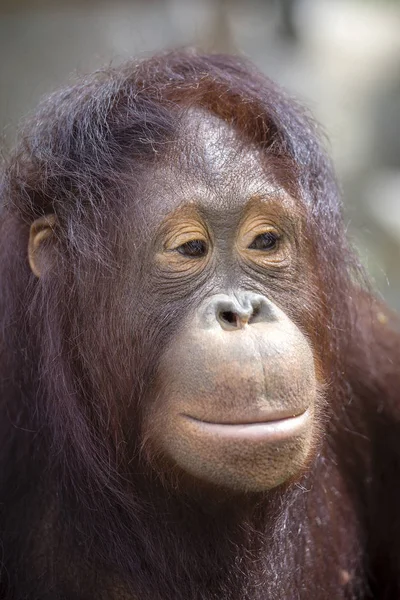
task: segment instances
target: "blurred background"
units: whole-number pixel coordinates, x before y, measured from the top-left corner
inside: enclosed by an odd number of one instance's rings
[[[145,56],[161,49],[185,45],[196,45],[209,50],[242,52],[251,58],[261,69],[309,107],[325,129],[343,190],[348,231],[379,292],[393,307],[400,309],[400,0],[0,0],[0,147],[3,154],[13,144],[19,119],[33,109],[41,97],[67,81],[71,73],[84,73],[104,64],[117,63],[129,56]]]

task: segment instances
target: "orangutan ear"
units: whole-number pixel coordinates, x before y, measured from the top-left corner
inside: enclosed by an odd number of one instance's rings
[[[30,228],[30,232],[28,248],[28,258],[30,267],[33,273],[38,277],[40,277],[49,265],[51,261],[50,253],[50,249],[48,241],[54,234],[54,229],[56,225],[56,218],[54,214],[50,214],[39,218],[34,221]]]

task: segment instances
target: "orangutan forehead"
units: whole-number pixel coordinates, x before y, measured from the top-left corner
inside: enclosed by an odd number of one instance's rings
[[[184,114],[178,136],[170,146],[165,156],[155,163],[149,183],[158,190],[157,195],[161,193],[167,204],[176,207],[181,204],[192,203],[204,205],[218,205],[227,209],[239,208],[250,199],[256,197],[267,200],[271,197],[286,202],[290,200],[289,195],[275,177],[261,149],[242,138],[235,128],[218,117],[200,109],[192,109]]]
[[[239,168],[241,172],[260,176],[262,172],[262,152],[257,146],[242,138],[233,126],[217,116],[203,109],[197,108],[186,111],[182,119],[177,144],[177,149],[187,169],[202,173],[212,181],[219,181],[228,175],[232,175]]]

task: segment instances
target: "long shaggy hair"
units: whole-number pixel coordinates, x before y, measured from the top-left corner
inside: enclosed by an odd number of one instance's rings
[[[399,475],[400,343],[391,316],[369,296],[358,261],[346,242],[338,191],[329,162],[310,118],[286,95],[242,58],[182,51],[98,72],[47,98],[22,129],[19,144],[4,166],[1,184],[0,227],[0,555],[0,598],[38,600],[106,598],[145,600],[236,600],[393,598],[400,595],[400,545],[390,533],[399,527],[400,492],[390,484]],[[135,191],[152,163],[165,156],[178,138],[183,113],[193,108],[203,108],[231,124],[245,144],[256,144],[277,169],[307,211],[307,235],[314,252],[319,285],[319,315],[313,325],[317,353],[328,357],[327,405],[321,418],[323,438],[307,472],[283,489],[240,499],[233,497],[214,502],[165,484],[143,456],[140,435],[140,404],[168,328],[162,327],[174,314],[131,333],[131,346],[127,346],[126,303],[115,293],[124,277],[124,215],[129,211],[139,218],[146,211]],[[58,223],[52,268],[38,280],[30,271],[27,258],[29,226],[37,217],[55,213]],[[138,415],[127,441],[123,423],[128,405]],[[138,251],[136,270],[143,269]]]

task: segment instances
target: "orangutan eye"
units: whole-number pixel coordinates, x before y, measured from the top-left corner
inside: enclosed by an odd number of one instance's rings
[[[257,236],[249,246],[249,249],[264,251],[275,249],[279,240],[279,237],[277,233],[270,231],[268,231]]]
[[[196,258],[205,256],[207,252],[207,244],[202,240],[192,240],[185,243],[176,248],[179,253],[185,256],[192,257]]]

